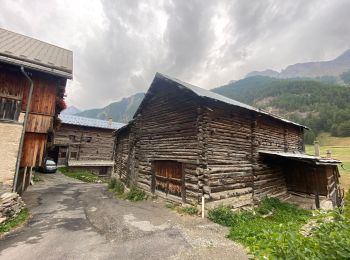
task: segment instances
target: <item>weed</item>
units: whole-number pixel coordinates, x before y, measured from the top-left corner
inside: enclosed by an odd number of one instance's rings
[[[177,207],[176,209],[178,213],[186,214],[191,215],[196,215],[198,213],[198,209],[196,207],[192,206],[185,206],[183,207]]]
[[[167,208],[172,209],[170,210],[175,210],[179,213],[181,214],[194,215],[198,214],[198,209],[196,207],[192,206],[184,206],[176,205],[172,203],[168,203],[164,206]]]
[[[109,183],[108,186],[109,190],[113,191],[117,195],[122,195],[124,193],[125,189],[124,183],[121,183],[123,182],[115,178],[112,178]]]
[[[166,203],[165,207],[169,209],[170,209],[174,210],[176,207],[176,205],[172,203]]]
[[[32,180],[35,182],[42,182],[43,181],[40,177],[35,174],[34,173]]]
[[[87,171],[78,170],[70,169],[67,167],[62,167],[58,170],[66,176],[80,180],[84,182],[93,183],[101,183],[105,181],[91,172]]]
[[[116,185],[117,181],[117,179],[115,178],[111,178],[108,184],[108,189],[113,190]]]
[[[129,189],[131,190],[123,194],[123,198],[124,198],[131,201],[140,201],[145,200],[149,197],[148,196],[145,191],[138,189],[133,187],[133,188]]]
[[[350,188],[349,190],[346,194],[346,195],[344,199],[344,203],[345,207],[344,208],[344,214],[347,219],[350,219]]]
[[[21,210],[21,211],[18,215],[13,218],[6,220],[4,223],[0,224],[0,234],[3,233],[10,231],[12,228],[16,227],[25,221],[29,216],[29,210],[26,208],[25,208]]]
[[[320,211],[312,216],[311,212],[300,209],[293,205],[281,202],[277,199],[264,199],[254,211],[246,211],[232,212],[232,210],[223,206],[209,211],[208,215],[211,220],[220,224],[232,227],[228,237],[245,245],[256,258],[261,259],[350,259],[350,223],[345,214],[341,214],[340,210],[336,210],[325,212]],[[313,228],[308,236],[304,236],[300,231],[301,227],[311,219],[317,222],[317,225]],[[350,200],[349,195],[346,199]]]

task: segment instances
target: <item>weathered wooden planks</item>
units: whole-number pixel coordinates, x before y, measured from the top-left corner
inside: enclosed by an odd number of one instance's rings
[[[155,175],[157,163],[162,160],[182,163],[182,186],[184,190],[181,200],[194,204],[199,203],[200,196],[204,196],[211,207],[225,202],[233,207],[242,207],[251,206],[258,200],[266,196],[279,197],[283,198],[294,184],[287,175],[288,169],[294,167],[299,169],[303,168],[292,161],[289,166],[285,162],[267,160],[259,155],[259,150],[265,150],[285,152],[302,152],[304,148],[303,139],[303,128],[244,108],[233,106],[207,98],[201,98],[190,92],[174,86],[170,83],[160,86],[152,85],[134,119],[126,128],[117,132],[115,142],[115,176],[126,180],[128,184],[136,185],[149,191],[157,190]],[[333,190],[335,185],[333,174],[328,181],[328,191]],[[301,184],[298,189],[303,189]],[[166,186],[160,189],[166,190]],[[308,173],[304,170],[302,174]]]

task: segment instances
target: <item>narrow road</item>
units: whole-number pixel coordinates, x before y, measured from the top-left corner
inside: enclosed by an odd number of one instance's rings
[[[0,259],[17,259],[157,259],[247,259],[246,253],[240,246],[225,238],[228,230],[205,219],[189,216],[181,216],[165,207],[163,201],[159,200],[154,201],[130,202],[113,198],[106,190],[106,186],[102,184],[87,184],[58,174],[42,175],[43,181],[38,183],[27,191],[23,198],[31,211],[32,216],[27,225],[0,240]]]

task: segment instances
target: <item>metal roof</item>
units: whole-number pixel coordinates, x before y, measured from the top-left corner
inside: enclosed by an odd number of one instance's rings
[[[309,155],[302,153],[282,152],[275,151],[259,150],[259,153],[262,154],[272,156],[284,157],[285,158],[311,163],[318,165],[335,165],[343,163],[339,160],[331,158],[325,158]]]
[[[107,129],[115,130],[120,128],[124,126],[125,125],[124,123],[112,122],[106,120],[102,120],[77,116],[73,115],[68,115],[60,114],[59,117],[63,124],[91,127]]]
[[[185,88],[191,91],[197,95],[201,97],[203,97],[223,102],[227,104],[247,109],[248,110],[257,112],[257,113],[265,115],[271,117],[289,124],[291,124],[308,129],[309,128],[305,126],[288,120],[276,115],[270,113],[261,109],[256,108],[251,106],[237,101],[226,97],[216,93],[201,88],[182,81],[165,75],[157,72],[155,76],[154,81],[159,80],[169,80],[174,82],[177,83],[179,88]]]
[[[23,66],[30,69],[41,71],[59,76],[70,79],[72,78],[73,62],[73,55],[72,51],[60,47],[23,35],[0,28],[0,62]]]

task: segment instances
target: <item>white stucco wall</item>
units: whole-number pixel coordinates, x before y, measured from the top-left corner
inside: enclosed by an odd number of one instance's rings
[[[18,123],[8,123],[0,121],[0,180],[3,184],[12,186],[14,176],[18,150],[19,148],[19,144],[23,126]],[[23,114],[22,114],[19,121],[22,122],[23,120]]]

